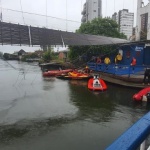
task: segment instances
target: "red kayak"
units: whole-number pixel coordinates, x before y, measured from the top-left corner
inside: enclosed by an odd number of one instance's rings
[[[103,82],[105,81],[100,78],[96,78],[98,77],[94,78],[96,77],[89,79],[88,84],[88,89],[96,91],[102,91],[107,90],[107,86],[105,82]]]
[[[150,92],[150,87],[147,87],[143,89],[137,93],[133,95],[133,100],[138,101],[142,101],[144,96],[146,96],[147,97]]]
[[[63,74],[65,74],[73,70],[71,69],[66,69],[64,70],[53,70],[45,72],[43,72],[43,76],[57,76]]]

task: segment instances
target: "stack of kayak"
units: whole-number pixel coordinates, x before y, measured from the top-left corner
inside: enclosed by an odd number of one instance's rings
[[[95,91],[103,91],[107,90],[107,86],[105,82],[103,82],[105,81],[101,79],[98,75],[94,75],[94,77],[90,79],[89,78],[88,85],[88,89]]]
[[[53,70],[45,72],[43,72],[43,76],[59,76],[57,75],[65,74],[73,70],[71,69],[63,69],[65,70],[59,69],[61,70]]]
[[[91,78],[92,76],[86,73],[81,73],[77,71],[72,71],[74,72],[70,72],[66,75],[63,75],[55,76],[60,79],[71,80],[87,80]]]

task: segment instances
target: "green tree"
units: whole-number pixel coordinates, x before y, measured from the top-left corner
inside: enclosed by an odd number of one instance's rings
[[[91,21],[92,22],[82,23],[79,29],[75,31],[77,32],[75,33],[80,33],[96,35],[106,36],[110,37],[126,39],[126,35],[122,34],[124,33],[119,33],[118,29],[119,27],[117,23],[113,20],[109,18],[96,18]],[[87,52],[98,53],[108,53],[108,52],[112,53],[116,53],[115,48],[116,50],[117,46],[100,46],[96,45],[98,46],[69,46],[70,50],[69,55],[70,59],[74,59]],[[113,50],[115,51],[110,51]]]
[[[79,29],[75,31],[78,33],[83,33],[87,34],[100,35],[107,36],[111,37],[120,38],[126,39],[126,37],[123,33],[119,33],[118,29],[119,27],[117,23],[113,20],[109,18],[96,18],[94,19],[90,22],[84,23],[82,23]]]
[[[51,55],[51,50],[49,50],[43,53],[43,58],[44,62],[49,62],[51,60],[52,56],[51,57],[52,53]]]

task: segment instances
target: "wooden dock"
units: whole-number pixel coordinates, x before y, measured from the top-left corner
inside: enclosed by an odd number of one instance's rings
[[[127,87],[132,88],[140,88],[140,89],[150,86],[150,85],[146,84],[143,85],[143,75],[131,75],[129,78],[127,75],[121,76],[114,75],[106,73],[99,72],[96,72],[92,74],[99,74],[99,75],[104,81],[114,84]]]

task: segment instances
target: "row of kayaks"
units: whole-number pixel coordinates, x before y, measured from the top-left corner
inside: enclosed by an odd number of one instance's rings
[[[56,70],[44,72],[43,75],[44,77],[51,76],[56,76],[56,78],[67,80],[88,80],[88,89],[96,91],[103,91],[107,90],[107,86],[104,80],[103,80],[97,75],[91,76],[91,75],[87,73],[83,73],[76,71],[70,70],[72,69],[68,69],[66,70]]]

